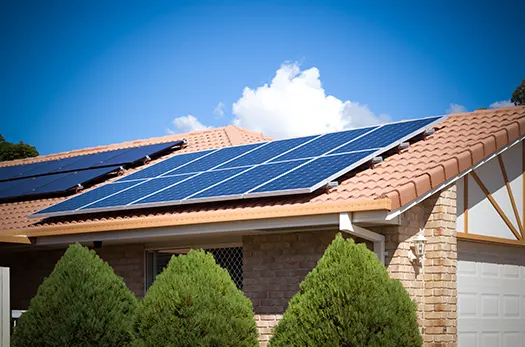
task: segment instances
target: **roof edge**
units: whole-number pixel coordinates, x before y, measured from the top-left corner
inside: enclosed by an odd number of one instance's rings
[[[381,197],[392,199],[392,210],[401,209],[429,192],[449,184],[459,175],[475,168],[490,158],[517,144],[525,138],[525,117],[510,123],[498,131],[488,136],[462,152],[442,163],[438,164],[427,171],[393,190],[384,193]]]
[[[166,216],[159,216],[144,218],[135,218],[93,222],[80,224],[44,226],[32,229],[19,229],[3,231],[0,235],[21,235],[29,237],[39,237],[88,233],[137,229],[214,223],[292,217],[347,212],[391,210],[392,202],[388,197],[383,199],[369,200],[341,201],[332,203],[263,207],[256,207],[249,210],[237,211],[224,210],[220,211],[208,211],[189,213],[185,215],[177,214]]]

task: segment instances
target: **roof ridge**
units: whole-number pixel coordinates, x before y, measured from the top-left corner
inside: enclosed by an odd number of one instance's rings
[[[240,135],[239,128],[231,124],[224,127],[224,131],[229,141],[232,146],[237,145],[242,143],[242,136]]]
[[[453,113],[450,114],[449,117],[455,117],[474,114],[483,114],[488,113],[492,114],[497,113],[503,113],[507,112],[511,110],[515,112],[519,112],[519,110],[525,109],[525,105],[518,105],[516,106],[508,106],[497,108],[487,108],[479,109],[472,111]]]

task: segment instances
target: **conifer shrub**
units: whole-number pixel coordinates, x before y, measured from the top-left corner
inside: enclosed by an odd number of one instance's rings
[[[258,346],[258,336],[251,303],[236,286],[226,270],[217,265],[212,255],[201,250],[192,250],[187,255],[173,256],[168,265],[156,279],[139,305],[135,326],[138,346],[159,346],[168,347],[185,346],[189,347],[208,346],[224,346],[249,347]]]
[[[346,240],[339,234],[327,249],[315,268],[309,273],[300,285],[300,291],[292,299],[282,319],[275,328],[274,336],[270,339],[270,347],[307,346],[344,346],[359,347],[363,346],[400,347],[422,346],[422,342],[416,317],[417,307],[399,281],[390,279],[386,270],[374,253],[368,250],[364,244],[356,245],[352,239]]]
[[[19,319],[13,333],[11,346],[18,347],[38,346],[69,347],[75,347],[102,346],[107,347],[120,346],[131,346],[133,341],[132,326],[133,318],[137,305],[137,300],[127,287],[121,278],[115,275],[111,267],[96,255],[96,253],[78,244],[70,246],[58,262],[49,277],[45,279],[38,289],[36,296],[31,300],[28,310]]]

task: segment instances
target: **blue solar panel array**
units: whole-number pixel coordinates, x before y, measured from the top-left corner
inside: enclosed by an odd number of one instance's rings
[[[4,181],[67,172],[71,172],[100,167],[119,166],[133,164],[144,159],[148,156],[151,157],[183,143],[183,141],[176,141],[164,143],[109,151],[72,157],[29,164],[4,167],[0,167],[0,181]]]
[[[176,141],[166,143],[109,151],[55,160],[45,161],[37,163],[0,168],[0,199],[11,199],[70,191],[74,188],[93,181],[112,172],[118,171],[120,167],[133,166],[147,157],[156,156],[178,145],[182,145],[184,141]]]
[[[441,116],[422,119],[393,123],[313,136],[274,141],[178,155],[148,167],[93,190],[71,198],[49,208],[36,212],[33,216],[44,217],[151,207],[182,204],[290,194],[310,193],[400,144],[422,133],[428,128],[441,121]]]

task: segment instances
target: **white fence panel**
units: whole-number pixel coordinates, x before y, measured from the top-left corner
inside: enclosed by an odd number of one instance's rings
[[[8,347],[10,344],[10,322],[11,316],[10,311],[9,272],[9,268],[0,267],[0,347]]]

